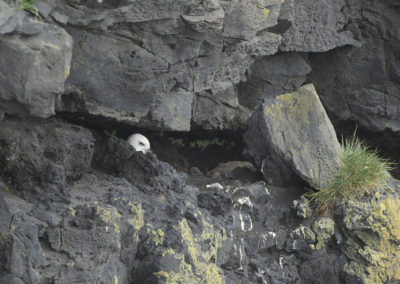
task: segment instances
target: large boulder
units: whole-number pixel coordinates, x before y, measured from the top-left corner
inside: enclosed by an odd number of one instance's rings
[[[64,83],[69,74],[72,51],[72,38],[63,28],[26,17],[22,11],[16,11],[0,0],[0,113],[31,115],[39,117],[48,117],[55,114],[55,104],[64,90]]]
[[[297,92],[281,95],[264,103],[254,115],[255,119],[250,120],[249,128],[244,136],[247,147],[247,154],[254,159],[260,167],[265,157],[273,157],[273,161],[288,165],[303,179],[315,188],[320,188],[329,182],[336,173],[340,165],[340,146],[333,127],[312,84],[301,87]]]

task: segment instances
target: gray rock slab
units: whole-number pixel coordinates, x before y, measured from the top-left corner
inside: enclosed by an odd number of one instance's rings
[[[256,2],[249,0],[245,0],[241,1],[236,1],[236,4],[232,11],[228,14],[224,22],[224,30],[223,35],[228,37],[239,38],[246,40],[250,40],[255,37],[257,32],[265,29],[276,24],[280,9],[281,1],[277,0],[265,0]]]
[[[163,98],[158,100],[155,105],[152,109],[151,114],[152,118],[157,122],[161,124],[160,128],[168,130],[183,131],[190,131],[190,124],[192,116],[192,107],[194,96],[192,92],[182,90],[174,93],[171,93]]]
[[[307,74],[311,73],[311,68],[305,59],[299,53],[281,53],[274,55],[266,56],[256,60],[249,68],[246,77],[246,81],[241,82],[239,86],[239,103],[254,110],[259,104],[263,102],[264,98],[272,98],[283,93],[292,92],[296,90],[305,82]]]
[[[262,149],[265,154],[269,152],[275,153],[303,179],[315,188],[320,188],[332,179],[339,168],[340,162],[340,145],[338,141],[333,127],[318,97],[313,85],[310,84],[302,87],[296,92],[281,95],[265,103],[258,111],[258,122],[253,120],[253,124],[258,123],[258,127],[249,128],[248,132],[245,136],[245,140],[249,147],[248,154],[253,157],[260,163],[262,158],[257,149],[251,149],[256,144],[250,140],[257,134],[253,132],[260,131],[259,136],[266,140],[265,144],[256,146],[262,148],[266,145],[267,149]]]
[[[229,86],[223,86],[224,89],[218,89],[213,92],[205,91],[198,94],[195,99],[193,113],[192,121],[195,126],[210,130],[235,129],[244,128],[247,121],[250,116],[250,110],[238,104],[238,96],[236,88],[230,84],[226,84]],[[212,108],[214,111],[210,111]]]
[[[220,93],[227,92],[237,98],[235,87],[244,77],[245,72],[252,63],[258,57],[276,53],[281,42],[281,36],[265,29],[276,24],[281,3],[279,0],[247,1],[237,1],[231,2],[212,0],[208,1],[177,1],[166,5],[153,1],[140,1],[125,3],[90,2],[72,6],[59,1],[51,12],[46,11],[53,19],[64,25],[74,40],[73,62],[70,75],[66,83],[66,91],[61,104],[56,105],[58,111],[78,112],[83,111],[93,115],[110,118],[133,125],[171,131],[189,131],[191,125],[209,130],[222,129],[233,130],[243,126],[249,115],[245,108],[239,105],[226,104],[223,99],[214,100],[213,96],[218,97]],[[216,104],[218,109],[212,113],[213,117],[208,124],[209,107]],[[190,104],[192,98],[197,99],[197,104]],[[73,104],[64,102],[73,99]],[[236,15],[240,15],[240,21],[236,19]],[[206,97],[209,92],[212,97]]]
[[[55,114],[55,104],[61,94],[64,90],[64,83],[69,74],[72,51],[72,39],[65,30],[59,27],[34,20],[26,17],[21,22],[19,26],[15,25],[16,30],[7,36],[0,38],[0,112],[23,115],[31,115],[41,117],[47,117]],[[6,31],[10,32],[10,28]]]
[[[73,63],[71,67],[71,74],[66,83],[67,90],[72,92],[78,90],[85,101],[89,112],[93,114],[99,114],[106,117],[120,117],[119,121],[126,117],[131,116],[131,120],[137,121],[142,117],[147,115],[155,98],[157,89],[162,86],[161,74],[166,72],[168,68],[167,62],[136,45],[130,45],[128,41],[121,37],[111,37],[70,29],[71,34],[74,38],[74,48]]]
[[[23,17],[23,13],[18,13],[11,7],[4,2],[0,0],[0,34],[2,35],[7,34],[14,31],[18,25],[22,22]]]
[[[400,51],[400,42],[398,1],[383,1],[376,2],[356,1],[350,4],[345,13],[352,19],[356,19],[348,27],[364,44],[359,48],[348,47],[325,53],[312,54],[310,62],[313,70],[312,75],[315,86],[325,107],[332,112],[341,120],[352,119],[364,128],[374,131],[382,131],[386,129],[395,132],[400,131],[400,60],[398,55]],[[367,8],[370,12],[364,13]]]
[[[330,50],[334,48],[347,45],[360,46],[360,42],[354,39],[352,32],[345,29],[346,18],[342,10],[346,4],[344,0],[337,1],[335,0],[324,1],[312,0],[298,0],[296,1],[287,1],[290,7],[285,7],[285,11],[289,11],[293,13],[291,26],[283,35],[282,44],[279,49],[282,51],[321,52]],[[290,13],[285,12],[284,16],[287,20]]]

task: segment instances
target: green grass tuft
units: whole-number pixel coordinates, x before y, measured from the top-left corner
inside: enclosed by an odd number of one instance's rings
[[[0,188],[2,191],[6,192],[10,192],[10,190],[6,184],[4,187]]]
[[[23,10],[28,12],[32,14],[38,19],[42,21],[43,20],[38,9],[33,3],[34,0],[22,0],[19,5],[18,10]]]
[[[316,205],[317,213],[321,215],[326,215],[331,213],[334,206],[338,200],[343,198],[350,199],[356,199],[361,197],[366,193],[370,193],[376,189],[385,189],[388,181],[391,177],[389,172],[394,164],[379,156],[377,151],[369,148],[365,143],[357,138],[354,133],[351,138],[342,141],[341,150],[342,162],[339,171],[332,181],[325,187],[315,192],[311,190],[304,195]]]

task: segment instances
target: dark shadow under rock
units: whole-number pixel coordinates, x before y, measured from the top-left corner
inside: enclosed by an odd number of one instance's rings
[[[94,160],[94,167],[113,175],[126,178],[127,180],[138,187],[145,192],[162,192],[169,189],[181,193],[185,185],[186,174],[177,172],[172,166],[165,162],[160,161],[155,154],[151,153],[144,154],[141,152],[135,152],[129,144],[125,141],[116,137],[110,137],[107,139],[98,139]]]

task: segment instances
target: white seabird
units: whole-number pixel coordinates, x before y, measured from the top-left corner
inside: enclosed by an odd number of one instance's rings
[[[137,133],[134,134],[130,135],[127,140],[127,141],[135,150],[136,151],[140,151],[144,153],[145,154],[149,152],[150,152],[150,142],[144,135]]]

